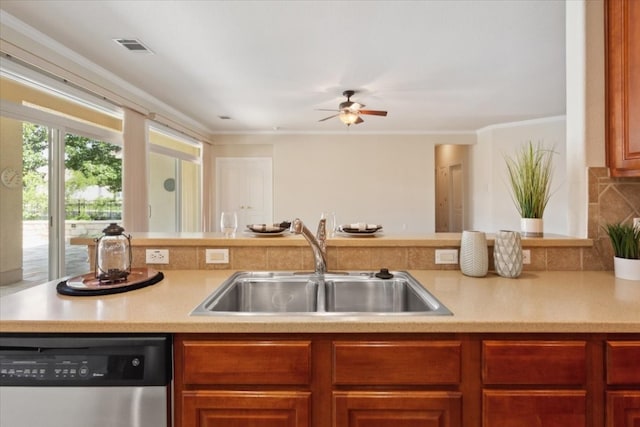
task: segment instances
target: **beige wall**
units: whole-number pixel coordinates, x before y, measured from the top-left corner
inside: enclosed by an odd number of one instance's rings
[[[298,217],[309,224],[315,224],[323,211],[335,211],[338,223],[365,222],[382,224],[387,232],[409,232],[414,233],[433,232],[435,228],[434,148],[436,144],[471,144],[475,142],[475,134],[445,135],[361,135],[357,134],[307,135],[275,134],[219,135],[215,137],[214,155],[227,156],[267,156],[271,150],[273,161],[274,216],[276,221]]]
[[[22,279],[22,187],[14,188],[8,188],[1,184],[0,186],[0,285],[8,284]],[[8,118],[0,117],[0,172],[9,166],[21,173],[22,169],[22,123]]]

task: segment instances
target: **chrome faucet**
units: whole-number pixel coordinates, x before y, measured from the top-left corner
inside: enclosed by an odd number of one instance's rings
[[[315,265],[315,274],[322,275],[327,272],[326,251],[326,219],[324,218],[320,219],[318,226],[317,232],[315,237],[299,218],[297,218],[291,223],[290,231],[296,234],[302,234],[308,242],[313,250]]]

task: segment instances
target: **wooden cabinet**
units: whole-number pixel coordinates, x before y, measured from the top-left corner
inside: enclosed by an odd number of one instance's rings
[[[635,427],[640,426],[640,341],[606,341],[606,378],[607,386],[606,399],[607,427]]]
[[[333,406],[335,427],[357,427],[371,425],[385,427],[419,426],[426,427],[462,427],[462,393],[455,391],[424,391],[442,385],[449,385],[456,390],[461,381],[461,343],[457,341],[388,340],[384,341],[334,341],[333,346]],[[375,391],[381,387],[385,387],[387,391]],[[335,391],[338,387],[349,391]]]
[[[203,339],[177,336],[174,347],[176,395],[175,408],[176,412],[175,425],[186,427],[231,426],[274,427],[307,427],[311,425],[311,340],[233,340]]]
[[[322,333],[312,334],[256,334],[177,334],[174,339],[175,371],[174,391],[175,427],[281,427],[529,427],[638,427],[640,422],[640,334],[446,334],[442,333],[408,334],[381,333],[359,334]]]
[[[483,388],[483,426],[510,427],[535,425],[548,426],[582,427],[587,426],[587,394],[586,390],[587,374],[586,341],[523,341],[491,340],[483,342],[483,359],[482,366]]]
[[[609,166],[611,175],[617,177],[640,177],[640,25],[640,2],[636,0],[605,0],[606,22],[606,118],[607,124],[606,143],[607,165]]]

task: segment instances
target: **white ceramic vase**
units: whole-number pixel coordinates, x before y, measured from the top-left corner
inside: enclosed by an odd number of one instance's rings
[[[521,218],[521,231],[523,237],[543,237],[543,218]]]
[[[473,277],[485,277],[488,271],[488,250],[485,232],[475,231],[463,231],[461,240],[460,255],[460,261],[459,261],[461,272],[465,275]]]
[[[640,259],[628,259],[624,258],[614,257],[614,273],[616,278],[628,280],[640,281]]]
[[[501,230],[496,235],[494,245],[494,264],[496,273],[502,277],[515,278],[521,274],[523,266],[523,257],[520,233],[515,231]]]

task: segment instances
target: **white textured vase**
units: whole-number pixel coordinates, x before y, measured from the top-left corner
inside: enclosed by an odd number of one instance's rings
[[[614,273],[616,278],[628,280],[640,281],[640,259],[628,259],[624,258],[614,257]]]
[[[520,233],[515,231],[501,230],[496,234],[494,246],[494,260],[495,270],[498,275],[509,278],[516,278],[521,274],[523,266],[523,257]]]
[[[543,237],[543,218],[521,218],[521,229],[523,237]]]
[[[461,272],[465,275],[473,277],[485,277],[488,271],[488,250],[485,232],[475,231],[463,231],[461,240],[460,255],[460,261],[459,261]]]

